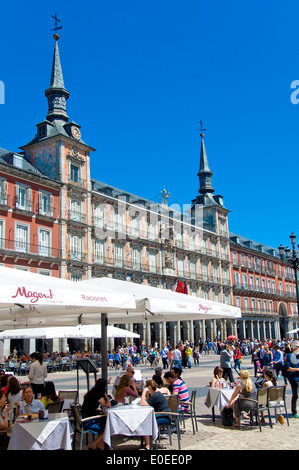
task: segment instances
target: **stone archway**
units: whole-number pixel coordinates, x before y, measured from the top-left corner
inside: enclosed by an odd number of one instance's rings
[[[278,306],[278,314],[279,318],[280,334],[281,338],[285,338],[288,326],[286,320],[288,315],[286,306],[282,301]]]

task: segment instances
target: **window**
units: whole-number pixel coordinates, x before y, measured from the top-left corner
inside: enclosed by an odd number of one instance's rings
[[[70,276],[70,280],[74,282],[77,282],[82,281],[82,275],[78,275],[72,274]]]
[[[244,288],[247,289],[248,287],[248,279],[246,274],[243,274],[242,276],[242,280]]]
[[[76,235],[70,235],[70,259],[80,261],[82,261],[82,238]]]
[[[95,226],[99,227],[103,227],[104,225],[105,220],[104,213],[104,207],[101,205],[99,205],[94,207],[94,218],[93,222]]]
[[[52,275],[51,271],[48,270],[38,269],[38,273],[45,276],[50,276]]]
[[[183,258],[178,258],[177,261],[178,272],[178,276],[183,276],[184,274],[184,263]]]
[[[140,250],[136,249],[133,249],[132,252],[132,257],[133,269],[136,270],[140,270],[141,260],[141,254]]]
[[[114,262],[115,266],[120,267],[122,267],[123,259],[123,247],[119,245],[115,245],[114,248]]]
[[[69,215],[70,219],[79,222],[83,222],[84,216],[81,209],[81,201],[76,200],[72,199],[70,202],[70,213]]]
[[[193,279],[197,278],[196,277],[196,262],[194,261],[190,261],[190,277]]]
[[[80,168],[77,166],[73,164],[71,164],[70,167],[70,181],[71,181],[78,184],[80,180]]]
[[[15,229],[15,238],[14,243],[15,241],[15,249],[16,251],[25,253],[25,252],[29,251],[28,241],[29,237],[29,227],[24,225],[18,224],[16,224]]]
[[[53,216],[53,195],[49,193],[41,191],[40,190],[38,194],[39,204],[38,209],[38,213],[42,215],[48,215]]]
[[[51,256],[51,232],[48,230],[43,229],[39,229],[38,236],[38,251],[40,256]]]
[[[32,209],[32,201],[31,203],[32,196],[32,192],[30,187],[22,185],[16,184],[15,187],[15,207],[22,210],[31,211]]]
[[[104,242],[98,241],[94,241],[94,262],[97,263],[103,264],[104,262]]]
[[[234,273],[234,277],[235,285],[238,287],[240,287],[240,274],[236,272]]]
[[[5,246],[5,234],[4,221],[2,220],[0,220],[0,249],[4,248]]]
[[[259,292],[260,288],[260,281],[259,277],[256,277],[256,288]]]
[[[148,239],[151,240],[156,240],[157,236],[156,234],[157,232],[157,225],[153,223],[149,223],[148,226]]]
[[[0,180],[0,204],[3,205],[7,205],[8,201],[8,194],[7,185],[8,185],[6,180]]]
[[[154,253],[149,253],[149,271],[155,273],[156,271],[156,254]]]
[[[137,237],[139,237],[140,232],[139,231],[139,220],[137,218],[133,218],[131,221],[131,232],[132,236]]]

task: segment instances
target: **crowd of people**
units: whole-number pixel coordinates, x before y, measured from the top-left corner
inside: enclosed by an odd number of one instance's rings
[[[89,417],[116,403],[129,403],[137,399],[142,406],[152,405],[156,412],[163,412],[159,420],[167,420],[168,405],[165,396],[172,394],[179,396],[181,410],[184,410],[184,402],[189,402],[190,396],[187,385],[181,377],[184,369],[199,366],[202,353],[207,349],[207,354],[219,354],[219,365],[214,370],[210,386],[217,387],[227,381],[235,388],[227,407],[233,409],[234,425],[238,427],[240,416],[248,418],[249,408],[243,409],[241,397],[250,398],[256,397],[257,386],[267,387],[276,386],[278,377],[282,375],[285,384],[290,384],[292,392],[291,407],[292,416],[298,419],[297,409],[299,374],[299,341],[249,340],[238,341],[233,339],[221,342],[208,340],[204,343],[194,344],[188,341],[180,343],[172,347],[169,342],[158,348],[157,344],[147,347],[143,342],[138,349],[135,345],[125,344],[108,353],[109,367],[118,371],[111,396],[107,396],[107,383],[100,378],[94,387],[85,395],[82,407],[82,417]],[[37,413],[41,410],[46,410],[49,404],[59,401],[54,382],[46,380],[48,374],[46,364],[49,356],[34,352],[28,358],[30,365],[27,384],[21,388],[19,379],[11,373],[0,369],[0,430],[6,429],[9,436],[13,422],[11,416],[17,417],[22,414]],[[103,435],[105,427],[105,417],[98,422],[88,422],[89,429],[99,436],[91,443],[91,449],[104,449]],[[150,380],[146,379],[144,389],[134,378],[136,364],[140,365],[150,365],[153,374]],[[249,371],[243,368],[243,356],[250,356],[253,367],[253,377],[249,377]],[[93,356],[88,351],[72,353],[73,358]],[[65,353],[54,353],[51,358],[65,357]],[[258,386],[255,379],[263,379]],[[150,445],[145,438],[145,449]],[[12,353],[16,360],[16,352]],[[96,353],[98,359],[101,353]]]

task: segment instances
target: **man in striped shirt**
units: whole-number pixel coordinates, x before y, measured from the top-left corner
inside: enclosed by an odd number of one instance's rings
[[[179,395],[180,405],[180,409],[184,411],[188,409],[186,406],[185,408],[183,402],[188,402],[189,400],[189,394],[188,389],[185,383],[181,378],[181,369],[178,367],[173,367],[170,372],[167,372],[164,376],[168,383],[171,387],[172,391],[172,395]]]

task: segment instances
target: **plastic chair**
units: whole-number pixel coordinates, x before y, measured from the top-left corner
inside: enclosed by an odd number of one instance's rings
[[[50,403],[48,404],[47,409],[49,413],[61,413],[63,409],[64,401],[56,401],[58,402]]]
[[[82,405],[71,405],[71,406],[75,420],[74,421],[74,429],[73,446],[73,450],[75,450],[76,442],[76,437],[77,433],[80,433],[81,437],[80,438],[80,449],[81,451],[83,446],[83,442],[84,434],[86,437],[86,445],[88,445],[88,437],[89,433],[91,433],[94,440],[94,435],[91,430],[85,429],[84,428],[84,424],[85,424],[92,420],[96,420],[97,421],[107,417],[104,415],[98,415],[86,418],[82,418],[81,413],[81,411]]]
[[[277,386],[269,387],[268,404],[269,414],[271,413],[271,409],[275,409],[275,418],[277,423],[277,409],[280,408],[278,409],[284,408],[284,409],[286,416],[288,427],[289,425],[289,421],[287,412],[285,394],[286,396],[286,385],[282,386]]]
[[[193,434],[195,434],[195,430],[198,431],[198,428],[196,418],[195,406],[196,390],[192,390],[191,397],[190,401],[186,402],[180,402],[180,405],[184,405],[184,408],[187,407],[187,409],[180,409],[180,415],[183,421],[183,424],[185,428],[185,417],[190,417],[192,422]]]

